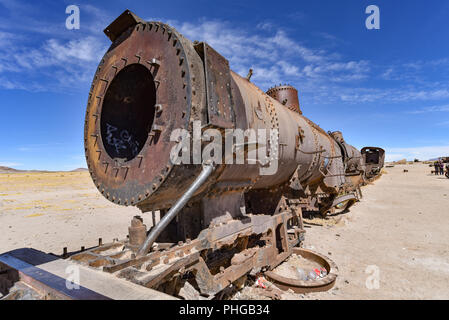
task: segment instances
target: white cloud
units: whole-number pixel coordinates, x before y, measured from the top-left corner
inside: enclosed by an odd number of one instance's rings
[[[203,19],[196,22],[181,22],[157,18],[174,26],[187,38],[207,42],[230,61],[231,68],[244,77],[251,67],[254,72],[252,81],[265,90],[278,83],[289,83],[296,86],[309,103],[359,103],[386,102],[399,103],[411,101],[428,101],[449,99],[449,85],[444,81],[437,83],[423,81],[417,73],[432,67],[449,66],[449,58],[432,61],[413,61],[405,63],[395,63],[385,66],[378,66],[364,59],[357,60],[353,57],[344,57],[341,53],[318,47],[313,48],[297,41],[285,30],[278,28],[269,21],[263,21],[256,26],[257,31],[241,28],[237,25],[225,21]],[[76,39],[67,39],[57,33],[42,41],[39,47],[28,45],[28,39],[14,29],[9,32],[0,32],[0,79],[0,87],[7,89],[46,90],[53,88],[57,90],[62,87],[69,88],[88,84],[91,80],[96,67],[110,42],[100,32],[113,18],[107,13],[91,5],[83,5],[83,9],[90,18],[89,23],[83,18],[83,36]],[[395,86],[378,87],[370,85],[367,80],[399,79],[408,81]],[[44,81],[32,79],[33,71],[37,78],[45,78],[54,84],[43,86]],[[333,41],[335,36],[323,33],[318,36]],[[41,26],[51,29],[56,26]],[[36,33],[42,28],[36,26]]]
[[[445,88],[433,89],[431,84],[429,84],[429,88],[418,90],[413,86],[400,87],[387,89],[369,88],[357,87],[359,88],[342,89],[339,95],[342,101],[353,103],[361,103],[381,101],[384,102],[392,102],[396,103],[412,101],[431,101],[449,99],[449,88]]]
[[[60,142],[54,142],[50,143],[41,143],[25,145],[18,147],[17,148],[18,151],[25,152],[33,152],[37,151],[40,152],[46,150],[53,150],[58,149],[65,148],[65,144]]]
[[[88,4],[82,6],[83,15],[80,29],[75,32],[71,32],[66,29],[63,22],[51,22],[36,18],[40,13],[41,8],[32,4],[22,5],[14,1],[0,0],[0,8],[8,12],[7,18],[0,20],[0,80],[0,89],[18,89],[32,91],[56,91],[67,90],[71,91],[81,87],[85,87],[91,80],[99,61],[109,45],[109,41],[102,33],[103,28],[113,19],[106,12]],[[18,25],[16,21],[27,21]]]
[[[91,81],[97,65],[107,48],[107,43],[105,39],[100,39],[92,36],[88,36],[83,38],[71,40],[62,40],[53,38],[46,40],[37,48],[28,47],[26,43],[27,39],[19,39],[15,41],[7,47],[0,47],[0,87],[6,89],[19,89],[31,91],[38,91],[59,90],[62,88],[68,88],[79,87]]]
[[[0,166],[9,167],[16,167],[24,165],[22,163],[12,162],[0,162]]]
[[[438,126],[449,126],[449,121],[445,121],[437,123]]]
[[[243,30],[227,22],[218,20],[211,21],[202,19],[199,23],[168,21],[168,23],[176,27],[180,33],[192,40],[205,41],[230,61],[231,69],[245,77],[250,67],[255,72],[251,80],[264,89],[276,84],[289,82],[298,86],[302,92],[309,91],[317,95],[317,87],[322,87],[323,83],[335,82],[333,83],[349,82],[365,78],[370,69],[368,61],[344,61],[339,53],[326,51],[319,48],[309,48],[294,40],[285,30],[279,29],[267,22],[262,22],[255,27],[260,30],[257,34],[249,30]],[[330,85],[326,88],[333,89]]]
[[[105,51],[105,46],[102,42],[95,38],[90,36],[82,39],[74,40],[69,41],[65,43],[60,43],[60,41],[53,39],[48,40],[44,47],[48,53],[50,58],[52,58],[59,62],[69,62],[74,60],[78,60],[81,62],[98,62],[101,57]]]
[[[275,27],[271,22],[261,22],[256,25],[256,28],[267,31]]]
[[[189,39],[207,42],[230,61],[231,68],[242,76],[246,76],[248,69],[252,68],[254,72],[252,80],[263,89],[279,83],[290,83],[298,87],[301,93],[308,96],[309,102],[313,101],[317,103],[334,103],[338,102],[357,103],[387,102],[398,103],[413,101],[432,101],[449,99],[449,86],[445,83],[425,82],[415,73],[431,66],[449,63],[445,60],[424,62],[420,61],[386,66],[377,66],[368,60],[345,59],[339,52],[330,52],[317,48],[309,48],[294,40],[285,30],[277,29],[268,23],[263,22],[255,27],[261,32],[253,33],[249,30],[243,30],[223,21],[213,21],[203,20],[198,23],[169,21],[173,25],[184,35]],[[379,79],[396,79],[407,80],[396,86],[381,88],[363,85],[362,80]],[[326,38],[332,38],[331,34]]]
[[[386,161],[393,161],[403,159],[412,160],[416,159],[423,160],[427,160],[436,158],[440,157],[449,156],[449,145],[445,146],[427,146],[421,147],[399,148],[386,148]]]
[[[449,112],[449,104],[445,105],[433,106],[423,108],[418,110],[414,110],[406,113],[415,114],[431,113],[438,112]]]
[[[28,48],[20,49],[16,47],[11,51],[13,51],[12,55],[16,62],[17,66],[28,69],[43,68],[53,66],[63,67],[64,68],[70,65],[75,65],[82,67],[87,64],[85,62],[97,63],[106,49],[105,43],[91,36],[85,38],[67,41],[64,42],[56,39],[49,39],[37,49],[28,50]]]

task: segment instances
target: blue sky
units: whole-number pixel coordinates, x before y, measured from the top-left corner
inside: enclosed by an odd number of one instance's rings
[[[426,1],[420,0],[398,1],[373,0],[319,1],[135,1],[131,4],[123,1],[22,1],[0,0],[0,157],[0,164],[22,169],[69,170],[85,166],[83,144],[83,125],[89,87],[98,63],[110,42],[101,31],[127,7],[144,19],[168,22],[191,40],[206,41],[229,60],[234,71],[246,76],[249,68],[255,69],[252,80],[265,91],[274,84],[289,83],[298,88],[303,114],[326,130],[341,130],[349,143],[359,148],[369,144],[386,148],[388,161],[406,158],[427,159],[449,154],[449,1],[442,0]],[[380,30],[369,30],[365,28],[366,8],[370,3],[380,7]],[[65,29],[66,7],[72,4],[80,6],[80,30]]]

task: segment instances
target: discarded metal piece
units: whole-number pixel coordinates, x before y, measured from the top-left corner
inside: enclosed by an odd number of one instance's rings
[[[140,216],[136,216],[132,219],[131,224],[132,225],[128,228],[129,232],[129,245],[133,247],[134,247],[136,251],[144,242],[146,237],[147,230],[146,225],[143,224],[143,220]]]
[[[43,269],[39,266],[58,259],[56,256],[45,254],[35,249],[23,248],[4,253],[0,255],[0,292],[5,295],[9,293],[13,286],[21,282],[25,284],[30,290],[25,294],[41,297],[36,299],[85,300],[108,300],[109,298],[87,288],[80,286],[76,291],[66,285],[66,280],[51,273]],[[7,297],[7,299],[20,299],[22,293],[16,292],[13,297]]]
[[[334,286],[338,273],[338,268],[332,260],[318,253],[302,248],[294,248],[292,252],[306,259],[316,262],[322,266],[326,271],[326,275],[323,277],[316,275],[315,280],[302,280],[289,278],[279,275],[272,271],[268,271],[264,273],[266,277],[282,290],[288,290],[290,289],[297,293],[303,293],[327,291]]]

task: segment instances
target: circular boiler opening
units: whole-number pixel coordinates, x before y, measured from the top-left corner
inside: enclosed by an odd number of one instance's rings
[[[150,71],[145,67],[139,64],[130,64],[121,70],[112,81],[105,95],[101,113],[101,137],[106,151],[111,158],[124,161],[129,161],[136,157],[143,147],[148,137],[155,115],[156,89],[153,77]]]

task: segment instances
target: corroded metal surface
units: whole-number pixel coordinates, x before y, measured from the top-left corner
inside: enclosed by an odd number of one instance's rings
[[[160,290],[172,295],[177,295],[186,282],[192,282],[201,295],[211,297],[224,289],[231,283],[237,280],[254,268],[272,269],[287,258],[302,239],[303,231],[299,226],[300,215],[295,212],[284,212],[275,216],[259,215],[255,216],[249,215],[243,220],[232,220],[203,230],[196,239],[177,243],[158,243],[149,254],[143,257],[136,258],[129,241],[119,241],[91,249],[71,256],[71,260],[93,268],[97,268],[143,286]]]
[[[334,286],[338,273],[338,267],[331,259],[313,251],[300,248],[294,248],[293,253],[298,255],[307,260],[314,261],[326,269],[326,276],[322,278],[318,278],[315,280],[302,280],[289,278],[280,275],[272,271],[266,272],[265,274],[269,280],[273,281],[276,286],[284,290],[288,290],[290,289],[297,293],[304,293],[326,291],[330,289]]]
[[[98,66],[90,91],[85,120],[85,145],[87,164],[94,183],[105,197],[116,204],[137,206],[144,212],[158,212],[162,218],[186,192],[201,172],[202,166],[201,153],[211,147],[203,141],[199,142],[200,153],[195,147],[195,140],[187,152],[192,163],[176,164],[184,150],[172,154],[178,143],[170,138],[175,129],[185,129],[185,136],[204,135],[225,151],[228,142],[209,137],[208,129],[231,138],[231,155],[218,155],[215,170],[188,199],[161,233],[147,255],[135,257],[136,246],[142,242],[143,223],[136,220],[130,228],[130,240],[119,243],[120,252],[104,255],[92,250],[75,255],[71,259],[114,273],[131,281],[176,295],[186,281],[202,295],[211,297],[255,268],[270,270],[287,258],[303,238],[302,211],[318,211],[324,214],[343,202],[353,204],[361,195],[359,187],[365,175],[365,159],[357,149],[346,143],[341,132],[328,133],[300,113],[297,90],[290,86],[273,88],[267,94],[245,78],[232,71],[227,60],[206,43],[191,42],[170,26],[160,22],[146,22],[126,10],[104,31],[113,42]],[[233,132],[229,128],[243,131],[263,129],[271,134],[256,143],[247,136],[243,142],[234,142]],[[269,163],[249,157],[254,150],[263,150]],[[274,160],[278,167],[270,175],[263,172]],[[243,163],[233,161],[239,152],[247,157]],[[194,130],[196,121],[200,123],[199,132]]]
[[[365,165],[365,176],[368,180],[376,177],[376,176],[380,174],[382,167],[383,169],[385,158],[385,150],[381,148],[377,147],[364,147],[361,151],[363,157],[363,161]]]
[[[297,89],[290,85],[280,85],[269,89],[266,93],[273,98],[284,105],[289,109],[300,114],[302,114],[300,107],[298,96],[298,92]]]

